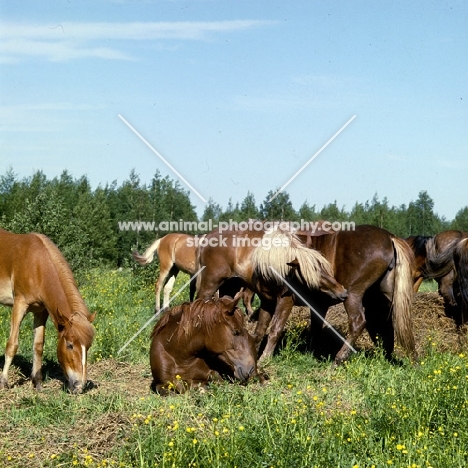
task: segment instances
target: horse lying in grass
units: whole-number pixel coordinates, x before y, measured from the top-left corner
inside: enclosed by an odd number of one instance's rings
[[[6,346],[4,367],[0,379],[0,388],[8,387],[8,370],[17,351],[20,324],[29,310],[34,314],[34,329],[33,362],[31,377],[33,384],[39,391],[42,387],[42,358],[45,335],[46,319],[50,316],[58,332],[57,356],[66,378],[69,391],[73,393],[81,393],[87,382],[87,353],[93,341],[94,329],[91,323],[95,316],[90,314],[78,290],[70,268],[59,250],[46,236],[39,234],[14,234],[0,229],[0,304],[12,307],[10,335]]]
[[[204,300],[200,299],[177,306],[169,310],[155,326],[151,336],[150,363],[153,377],[152,390],[164,396],[171,390],[180,393],[193,386],[205,386],[211,381],[220,380],[224,376],[244,382],[257,375],[256,350],[252,339],[244,326],[242,312],[236,307],[242,293],[238,293],[235,298],[224,296],[218,299]]]

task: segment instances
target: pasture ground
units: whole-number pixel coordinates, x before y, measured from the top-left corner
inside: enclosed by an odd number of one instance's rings
[[[333,369],[329,360],[318,360],[303,350],[304,332],[308,325],[308,312],[302,308],[295,308],[279,353],[263,366],[271,379],[265,387],[254,381],[246,386],[228,383],[213,385],[205,392],[193,390],[184,395],[161,398],[149,392],[151,380],[147,354],[151,326],[142,333],[118,356],[118,351],[152,314],[152,289],[137,282],[128,273],[95,271],[80,280],[80,288],[91,310],[98,310],[96,341],[90,354],[89,378],[92,383],[85,395],[73,396],[62,391],[61,372],[56,360],[53,326],[47,332],[44,392],[37,393],[27,378],[31,365],[31,324],[26,322],[22,327],[20,350],[10,373],[10,389],[0,392],[0,467],[99,467],[110,466],[133,467],[350,467],[468,467],[468,348],[466,332],[459,334],[450,319],[444,317],[441,300],[435,292],[417,293],[414,304],[414,322],[420,362],[413,366],[397,349],[398,363],[389,364],[365,335],[358,343],[360,352],[341,368]],[[346,316],[342,307],[336,306],[328,313],[327,320],[343,334],[346,329]],[[9,309],[1,308],[1,346],[5,345],[9,327]],[[336,344],[325,330],[323,341],[332,349]]]

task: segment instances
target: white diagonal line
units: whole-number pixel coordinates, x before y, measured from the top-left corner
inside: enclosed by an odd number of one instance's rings
[[[326,147],[356,118],[356,115],[355,115],[347,121],[327,142],[291,177],[267,202],[271,202],[275,198],[307,167]]]
[[[284,277],[271,266],[269,268],[295,293],[315,314],[318,317],[339,337],[341,341],[347,345],[354,353],[357,353],[356,349],[346,341],[332,325],[320,314],[315,310],[315,308],[308,303],[284,278]]]
[[[117,355],[119,355],[138,335],[154,320],[162,313],[162,311],[168,309],[163,307],[146,322],[135,335],[132,336],[118,352]],[[170,300],[168,306],[191,282],[194,279],[202,272],[205,267],[204,266],[194,274],[176,293]]]
[[[148,141],[119,113],[118,116],[138,137],[158,156],[177,176],[205,203],[207,203],[207,201],[187,180],[167,161]]]

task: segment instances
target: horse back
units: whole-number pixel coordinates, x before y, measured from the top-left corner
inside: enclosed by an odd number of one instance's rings
[[[394,266],[395,259],[391,233],[379,227],[368,225],[357,225],[354,230],[339,231],[334,234],[327,234],[311,237],[312,247],[320,251],[330,262],[333,268],[335,278],[347,289],[353,286],[357,287],[361,284],[364,289],[378,280],[386,271]]]

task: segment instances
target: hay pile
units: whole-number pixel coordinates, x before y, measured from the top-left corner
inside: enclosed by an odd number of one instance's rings
[[[445,351],[457,353],[468,348],[468,327],[458,330],[453,320],[445,316],[442,297],[436,292],[428,292],[424,293],[416,293],[413,304],[413,318],[414,332],[418,354],[424,353],[429,345],[439,351]],[[344,338],[347,334],[347,315],[342,303],[330,308],[326,316],[327,322]],[[287,328],[290,333],[295,329],[304,328],[301,337],[306,338],[310,323],[309,309],[305,307],[294,307]],[[323,355],[334,356],[343,343],[330,328],[325,325],[319,351]],[[356,348],[360,350],[366,350],[375,348],[366,330],[357,341]],[[397,346],[396,352],[400,352]]]

